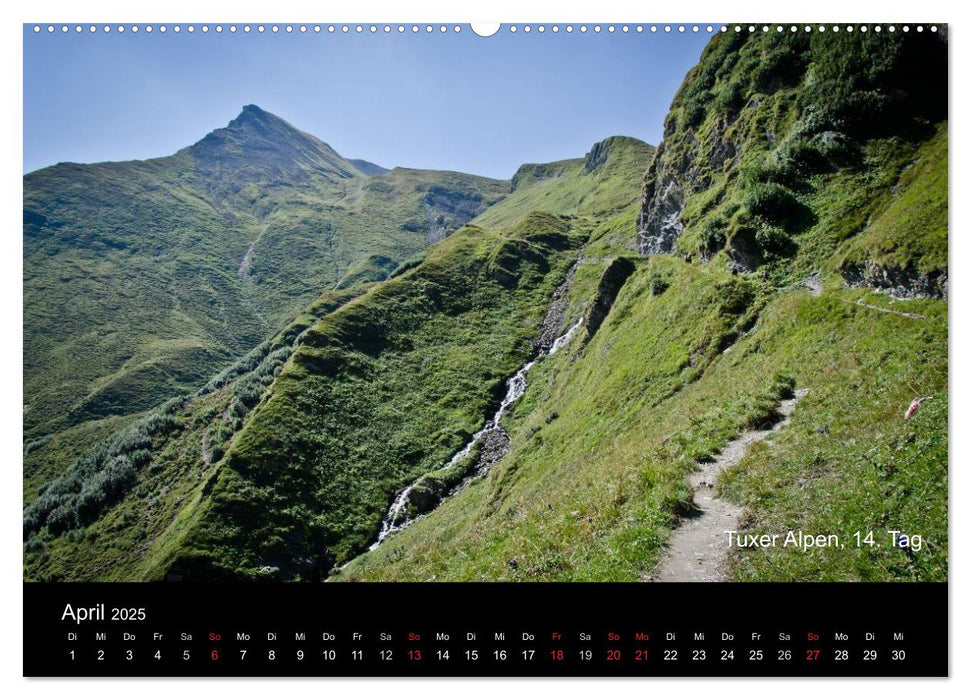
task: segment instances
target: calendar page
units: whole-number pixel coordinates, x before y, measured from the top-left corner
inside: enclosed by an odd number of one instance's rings
[[[23,25],[23,503],[24,675],[33,676],[942,676],[948,675],[948,25],[940,23],[268,23],[29,23]]]

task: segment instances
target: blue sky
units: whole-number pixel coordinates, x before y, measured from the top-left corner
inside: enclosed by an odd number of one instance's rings
[[[708,34],[650,33],[510,33],[504,30],[489,39],[476,36],[465,25],[461,33],[378,34],[278,33],[130,33],[34,33],[31,24],[24,27],[24,172],[62,161],[89,162],[155,157],[173,153],[233,119],[245,104],[254,103],[327,142],[345,157],[367,159],[384,166],[450,169],[508,179],[522,162],[544,162],[583,155],[595,141],[622,133],[656,144],[661,136],[664,115],[687,70],[697,62]]]

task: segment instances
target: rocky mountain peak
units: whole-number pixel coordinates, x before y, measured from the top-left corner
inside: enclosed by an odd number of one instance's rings
[[[259,177],[262,181],[268,175],[290,181],[301,180],[314,173],[336,178],[348,178],[360,175],[357,168],[317,137],[301,131],[281,118],[254,105],[250,104],[243,107],[239,115],[225,127],[215,130],[184,151],[194,156],[201,172],[210,175],[232,171],[237,179],[241,173]]]

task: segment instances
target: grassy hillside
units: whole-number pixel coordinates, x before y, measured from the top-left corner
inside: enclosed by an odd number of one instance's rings
[[[828,551],[819,557],[773,549],[773,556],[747,552],[735,575],[740,579],[815,580],[941,579],[947,576],[946,439],[947,382],[946,308],[936,301],[912,301],[894,306],[926,315],[918,320],[875,311],[854,303],[867,293],[845,289],[814,298],[807,289],[778,292],[765,284],[659,257],[640,265],[623,289],[602,327],[587,346],[577,337],[568,352],[542,361],[532,372],[526,395],[508,418],[511,451],[488,475],[344,569],[338,580],[640,580],[653,570],[670,529],[689,511],[687,475],[742,430],[764,424],[781,398],[795,387],[809,389],[792,422],[772,446],[757,447],[730,476],[725,491],[750,508],[748,529],[760,533],[802,527],[811,532],[839,532],[896,527],[922,533],[932,544],[912,559],[902,549]],[[933,397],[912,423],[902,421],[903,411],[916,393]]]
[[[947,62],[946,31],[885,36],[843,33],[774,34],[725,33],[714,38],[676,96],[665,124],[665,135],[645,178],[645,199],[639,221],[640,248],[644,252],[692,252],[708,258],[719,255],[741,270],[766,267],[779,280],[792,280],[825,264],[849,280],[886,288],[915,286],[941,297],[946,283],[946,160]],[[868,260],[874,264],[865,276],[855,267]],[[881,226],[873,219],[892,206]],[[896,285],[879,281],[877,270]]]
[[[583,215],[599,220],[626,208],[638,197],[640,189],[640,176],[654,151],[653,147],[635,138],[616,136],[597,143],[586,156],[547,164],[528,164],[520,167],[512,180],[512,193],[497,206],[490,207],[472,222],[485,227],[511,225],[530,212],[543,211],[566,215]]]
[[[751,533],[838,533],[849,546],[809,553],[783,548],[734,551],[728,577],[740,580],[947,580],[947,303],[947,208],[946,45],[940,37],[778,36],[728,34],[715,38],[676,96],[645,181],[643,204],[637,220],[640,259],[595,336],[575,338],[567,353],[545,359],[534,368],[526,394],[507,419],[511,450],[487,475],[340,571],[337,580],[648,580],[674,527],[692,512],[688,475],[743,431],[770,423],[779,401],[797,388],[809,390],[786,427],[770,442],[758,444],[717,484],[721,494],[745,506],[742,528]],[[587,251],[597,250],[578,271],[569,306],[577,311],[596,305],[596,284],[614,256],[630,255],[620,239],[602,235],[608,221],[593,236]],[[887,529],[922,534],[925,544],[919,551],[889,547]],[[854,546],[853,533],[873,530],[881,547]],[[927,398],[912,421],[903,413],[915,397]]]
[[[365,548],[396,490],[420,474],[437,469],[482,423],[504,382],[529,355],[552,292],[594,226],[582,202],[570,209],[580,216],[520,215],[516,201],[531,188],[522,184],[497,230],[472,226],[430,248],[426,258],[412,258],[390,272],[393,279],[370,291],[356,281],[389,275],[390,259],[372,254],[347,273],[340,290],[322,295],[251,359],[244,358],[174,410],[163,433],[149,436],[151,456],[118,491],[97,500],[97,515],[61,522],[96,492],[77,484],[76,469],[61,483],[44,487],[45,498],[29,511],[41,526],[28,532],[27,575],[32,578],[142,580],[170,571],[203,575],[253,576],[260,566],[278,566],[277,575],[312,577]],[[467,176],[396,169],[366,180],[345,198],[351,209],[380,209],[380,199],[395,200],[394,188],[444,198],[437,211],[449,211],[449,192]],[[293,566],[291,535],[272,535],[284,543],[273,564],[262,563],[266,533],[260,526],[240,531],[234,504],[241,489],[253,489],[251,472],[258,474],[263,512],[244,519],[280,523],[279,531],[326,543],[321,560]],[[626,172],[625,182],[636,182],[646,166],[651,150],[634,139],[623,139],[592,173],[575,174],[595,186],[606,177],[617,178],[618,161]],[[624,198],[592,198],[601,212],[630,221],[636,207],[637,187],[628,184]],[[291,481],[299,479],[307,505],[285,507],[286,517],[276,510],[294,497]],[[395,219],[402,230],[420,228],[421,209]],[[574,285],[596,285],[596,280],[579,271]],[[386,443],[389,433],[399,441],[390,460]],[[281,373],[282,365],[295,347],[300,349]],[[628,226],[623,238],[633,246],[632,229]],[[317,517],[300,517],[310,507]]]
[[[247,106],[236,120],[174,156],[145,161],[88,165],[59,164],[24,177],[24,305],[25,435],[32,441],[76,424],[142,412],[177,394],[200,387],[208,376],[268,338],[325,289],[383,278],[395,267],[465,223],[508,191],[508,183],[455,173],[397,170],[369,177],[322,142],[254,106]]]
[[[363,548],[371,539],[393,493],[405,481],[438,467],[479,425],[504,381],[528,356],[550,295],[569,267],[582,237],[564,219],[537,214],[513,229],[492,232],[469,225],[433,248],[424,263],[369,291],[349,290],[340,301],[312,308],[253,362],[254,371],[228,383],[216,378],[200,398],[172,407],[167,430],[150,436],[150,458],[138,466],[120,501],[111,502],[90,522],[82,519],[90,488],[83,487],[75,507],[79,520],[63,526],[55,510],[42,521],[43,531],[29,539],[26,565],[30,578],[153,578],[170,570],[199,577],[254,577],[267,565],[279,575],[310,577]],[[264,376],[272,390],[240,391],[250,375]],[[255,397],[235,425],[234,394]],[[261,365],[278,353],[286,364],[260,370]],[[300,334],[291,358],[284,339]],[[323,318],[310,325],[313,313],[323,310]],[[225,445],[226,457],[212,448]]]
[[[38,459],[29,442],[26,463],[34,467],[33,477],[25,479],[25,576],[30,580],[145,580],[153,566],[149,548],[188,510],[216,472],[218,465],[251,411],[266,395],[300,337],[315,321],[365,292],[369,285],[363,284],[346,289],[326,291],[280,332],[213,377],[195,395],[175,397],[158,409],[133,418],[112,418],[84,424],[61,432],[48,441],[46,453],[57,457]]]
[[[196,577],[254,577],[262,570],[273,576],[316,578],[363,548],[376,536],[379,523],[395,491],[421,474],[439,467],[478,428],[506,379],[528,357],[548,300],[576,253],[579,238],[565,220],[545,215],[527,218],[520,226],[498,234],[467,226],[433,249],[423,264],[375,289],[310,328],[265,404],[261,405],[233,444],[211,494],[171,571]]]
[[[399,170],[348,179],[330,216],[365,239],[385,224],[390,248],[419,235],[423,246],[467,217],[475,219],[420,254],[359,249],[319,295],[275,335],[195,392],[140,416],[120,432],[109,421],[81,426],[105,441],[57,475],[55,468],[25,511],[25,574],[28,579],[178,580],[651,580],[673,529],[694,512],[689,476],[744,432],[776,423],[781,400],[801,396],[789,421],[720,476],[713,488],[745,509],[739,527],[749,534],[839,534],[844,549],[733,549],[726,574],[730,580],[947,580],[948,391],[946,34],[872,36],[842,33],[716,35],[674,99],[658,149],[622,136],[605,140],[583,158],[521,167],[501,201],[462,175]],[[491,449],[494,464],[369,552],[394,496],[423,477],[419,491],[463,477],[442,468],[496,409],[507,379],[536,353],[537,341],[583,317],[583,326],[557,354],[540,357],[526,376],[526,391],[502,418],[509,449],[480,445],[456,468],[459,473]],[[67,464],[86,434],[66,432],[39,446]],[[298,231],[314,205],[297,197],[274,213]],[[888,529],[922,535],[921,549],[887,547]],[[882,547],[855,546],[852,535],[873,530]],[[911,419],[903,415],[915,398],[925,399]],[[324,169],[358,166],[328,160]]]

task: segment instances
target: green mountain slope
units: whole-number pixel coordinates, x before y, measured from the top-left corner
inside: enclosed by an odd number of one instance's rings
[[[721,252],[741,270],[765,266],[792,274],[807,273],[822,265],[856,283],[855,265],[868,260],[877,264],[865,282],[882,288],[915,286],[928,289],[935,297],[945,294],[947,253],[946,211],[946,161],[947,75],[946,31],[891,37],[847,33],[774,36],[729,33],[713,40],[675,98],[665,124],[665,137],[644,180],[645,198],[638,226],[642,252],[693,252],[709,258]],[[891,207],[908,212],[915,221],[898,220],[891,226],[874,226],[874,218]],[[878,270],[888,278],[897,278],[897,286],[878,281]],[[901,188],[912,190],[916,196],[902,197]],[[923,158],[926,165],[910,169]]]
[[[466,222],[508,191],[507,183],[463,174],[398,170],[369,176],[322,142],[251,104],[234,121],[173,156],[146,161],[89,165],[59,164],[24,177],[25,433],[33,439],[85,421],[143,411],[176,394],[199,387],[208,376],[271,335],[325,289],[359,280],[383,278],[396,266]]]
[[[747,431],[779,425],[768,439],[753,444],[710,488],[745,509],[738,525],[747,534],[838,533],[848,546],[812,551],[782,548],[732,550],[722,574],[732,580],[947,580],[948,399],[946,30],[936,34],[723,34],[715,36],[675,97],[658,149],[620,136],[599,143],[584,158],[521,167],[506,198],[453,197],[451,175],[404,170],[347,179],[339,201],[343,225],[388,206],[387,226],[432,242],[464,217],[472,222],[411,258],[364,250],[269,340],[215,377],[193,396],[169,402],[120,431],[109,422],[80,426],[105,441],[42,486],[25,511],[25,577],[43,580],[617,580],[652,581],[675,529],[697,512],[690,476]],[[922,548],[854,546],[853,532],[921,534]],[[526,383],[491,432],[469,443],[497,409],[513,374]],[[41,447],[69,459],[84,436],[65,431]],[[313,209],[297,198],[273,211],[294,225]],[[800,397],[789,422],[780,423],[781,401]],[[247,195],[265,203],[274,186],[268,180]],[[308,161],[294,160],[330,173],[340,161]],[[557,335],[565,344],[547,355]]]
[[[350,159],[350,163],[354,165],[360,172],[367,176],[381,174],[388,172],[388,169],[381,166],[362,159]]]
[[[174,404],[145,424],[141,438],[107,446],[79,463],[60,482],[50,483],[27,513],[27,571],[30,578],[143,580],[171,572],[201,576],[255,576],[262,566],[276,567],[276,575],[319,577],[333,564],[361,552],[374,536],[396,490],[422,474],[436,470],[482,423],[509,375],[528,357],[555,286],[561,282],[582,241],[599,228],[582,203],[575,201],[567,218],[538,213],[520,216],[517,202],[532,186],[522,185],[501,217],[510,224],[487,229],[471,225],[428,249],[426,257],[408,261],[377,287],[349,271],[337,290],[325,293],[256,354],[222,373],[193,398]],[[375,210],[377,198],[394,198],[394,190],[422,193],[427,206],[393,220],[404,229],[420,229],[422,221],[450,227],[455,185],[466,176],[408,170],[396,169],[368,179],[346,197],[347,207]],[[600,215],[631,222],[636,210],[640,178],[650,158],[651,148],[634,139],[620,139],[593,171],[576,173],[595,187],[608,177],[625,183],[622,197],[592,199]],[[239,517],[280,523],[278,550],[271,552],[258,542],[267,535],[261,528],[240,528]],[[240,490],[253,489],[254,469],[263,471],[258,482],[262,512],[240,513],[235,506]],[[97,475],[120,458],[127,476],[106,487]],[[371,255],[357,269],[373,266],[388,270],[383,258]],[[71,444],[59,438],[50,447],[66,455]],[[293,562],[297,545],[306,548],[299,566]],[[575,284],[597,282],[577,271]],[[633,248],[633,230],[628,226],[623,238]],[[397,439],[388,460],[387,435]],[[627,177],[616,177],[621,163]]]
[[[650,159],[654,150],[652,146],[631,137],[614,136],[597,143],[585,157],[544,164],[529,164],[519,167],[512,180],[512,193],[499,204],[488,209],[472,222],[485,227],[512,225],[529,213],[535,211],[553,212],[562,215],[584,215],[600,221],[627,207],[639,194],[641,185],[638,177],[632,177],[633,173],[641,172]]]

